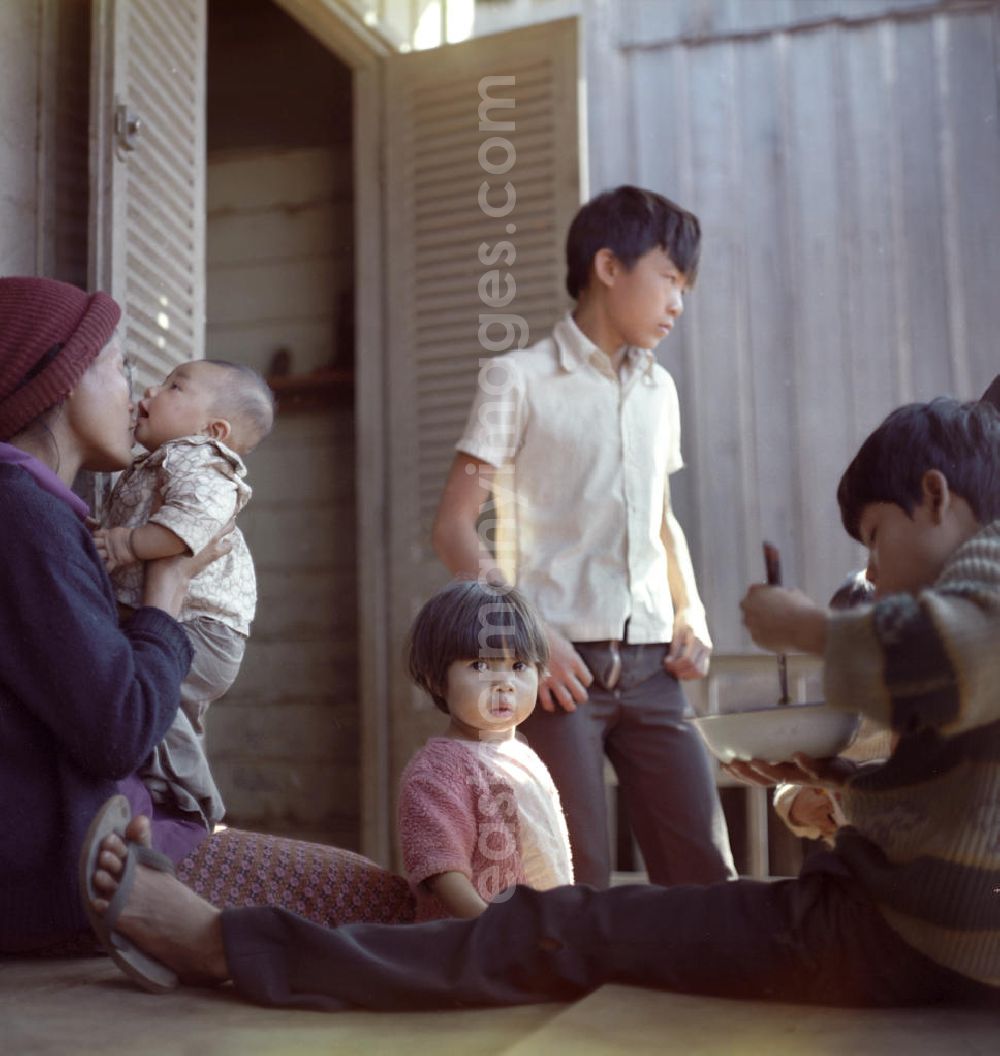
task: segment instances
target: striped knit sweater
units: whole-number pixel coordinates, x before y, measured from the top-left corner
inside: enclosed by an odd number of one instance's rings
[[[827,700],[834,706],[863,712],[900,733],[898,748],[886,764],[857,777],[843,795],[844,812],[852,823],[838,835],[836,851],[875,900],[888,923],[905,941],[938,963],[978,981],[1000,988],[1000,521],[994,521],[956,550],[935,585],[917,595],[893,595],[863,610],[832,615],[825,660]]]

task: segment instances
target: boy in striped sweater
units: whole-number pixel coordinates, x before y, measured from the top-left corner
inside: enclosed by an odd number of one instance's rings
[[[1000,414],[992,404],[937,400],[899,408],[865,442],[841,480],[838,496],[845,528],[869,550],[868,576],[876,585],[875,603],[841,613],[822,609],[798,592],[764,585],[752,587],[742,602],[745,621],[756,643],[773,650],[800,650],[824,656],[827,702],[862,712],[893,730],[898,743],[886,763],[853,770],[842,761],[799,759],[779,774],[760,763],[758,775],[837,785],[849,824],[839,830],[833,850],[812,854],[798,877],[769,883],[743,879],[704,886],[635,885],[600,891],[578,885],[537,892],[523,886],[473,920],[436,921],[428,925],[351,925],[328,931],[277,908],[216,910],[166,875],[139,868],[119,886],[127,845],[114,835],[106,840],[94,888],[124,908],[114,927],[190,980],[232,978],[243,997],[263,1004],[332,1009],[356,1006],[392,1009],[512,1004],[570,999],[608,982],[627,983],[709,995],[856,1006],[976,1002],[1000,1008]]]
[[[897,409],[865,443],[841,480],[837,495],[846,530],[869,550],[868,578],[875,584],[875,603],[859,611],[823,612],[796,591],[754,586],[743,601],[744,618],[756,643],[770,649],[795,648],[825,656],[826,697],[832,705],[858,711],[893,731],[897,743],[889,759],[880,765],[802,760],[803,765],[746,767],[764,776],[837,787],[848,825],[838,832],[832,857],[896,935],[935,964],[1000,991],[1000,417],[986,401],[969,405],[943,399]]]

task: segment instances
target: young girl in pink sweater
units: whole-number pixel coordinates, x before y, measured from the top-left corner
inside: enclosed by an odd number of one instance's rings
[[[568,835],[558,793],[543,762],[514,731],[534,711],[540,674],[547,660],[546,640],[532,606],[513,587],[494,588],[475,581],[455,581],[430,599],[417,616],[410,635],[409,666],[412,678],[451,719],[444,735],[431,738],[411,759],[402,777],[399,807],[399,823],[405,871],[417,897],[417,920],[448,916],[475,917],[519,883],[541,890],[574,882]]]

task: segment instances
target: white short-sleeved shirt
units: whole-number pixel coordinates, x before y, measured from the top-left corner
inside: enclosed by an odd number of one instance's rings
[[[622,639],[627,620],[630,643],[663,643],[672,639],[674,617],[662,531],[669,475],[682,467],[678,397],[673,380],[648,350],[629,348],[619,373],[613,370],[609,357],[583,334],[569,314],[555,326],[552,336],[533,346],[486,361],[480,371],[478,392],[457,450],[495,466],[494,486],[495,524],[496,558],[504,574],[534,602],[544,619],[572,641]]]

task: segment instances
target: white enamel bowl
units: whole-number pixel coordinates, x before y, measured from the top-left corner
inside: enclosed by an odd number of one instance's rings
[[[771,706],[764,709],[696,718],[694,722],[711,752],[724,763],[739,760],[759,759],[771,762],[789,761],[799,751],[815,758],[825,758],[839,754],[855,737],[860,719],[856,714],[831,709],[823,702]]]

